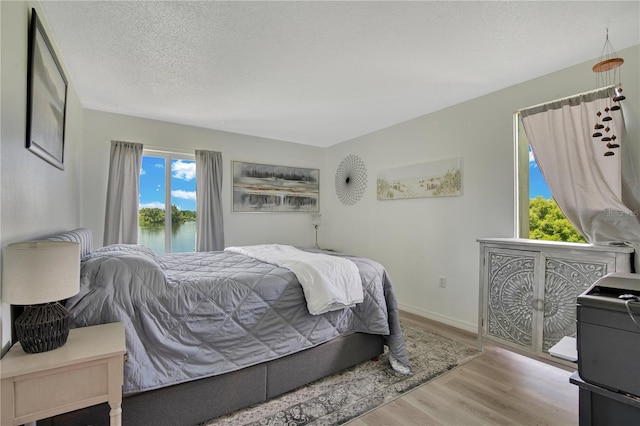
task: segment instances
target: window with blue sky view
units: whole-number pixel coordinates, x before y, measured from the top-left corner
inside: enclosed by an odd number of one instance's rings
[[[529,147],[529,198],[533,199],[540,196],[546,199],[552,199],[551,193],[542,174],[539,169],[530,146]]]
[[[158,253],[195,251],[196,225],[196,169],[195,160],[168,156],[143,155],[140,177],[139,211],[140,215],[139,232],[139,243],[148,246]]]

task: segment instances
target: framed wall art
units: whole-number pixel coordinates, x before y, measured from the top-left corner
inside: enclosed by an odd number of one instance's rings
[[[462,158],[453,158],[399,167],[380,171],[377,178],[377,200],[392,200],[431,197],[438,197],[457,196],[461,195],[462,185],[461,166]]]
[[[64,169],[64,151],[67,80],[42,24],[37,15],[35,9],[32,9],[31,23],[29,36],[27,100],[27,125],[26,148],[58,168]]]
[[[295,212],[314,213],[319,212],[319,170],[315,169],[262,164],[236,161],[232,161],[232,199],[233,212]]]

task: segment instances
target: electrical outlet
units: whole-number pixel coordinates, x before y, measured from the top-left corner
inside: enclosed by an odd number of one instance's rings
[[[440,276],[439,282],[439,286],[442,288],[445,288],[446,286],[446,277],[444,276]]]

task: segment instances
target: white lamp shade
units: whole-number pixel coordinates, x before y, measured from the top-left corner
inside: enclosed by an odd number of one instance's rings
[[[3,259],[2,288],[2,300],[7,303],[18,305],[29,305],[53,302],[68,298],[79,292],[80,270],[80,248],[78,243],[58,241],[35,241],[10,244],[4,248]]]
[[[322,221],[321,216],[322,215],[317,213],[311,215],[312,217],[312,225],[321,225]]]

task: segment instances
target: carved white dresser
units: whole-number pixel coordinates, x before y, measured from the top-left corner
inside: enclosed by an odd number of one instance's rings
[[[586,244],[503,238],[478,239],[480,246],[479,342],[481,349],[487,340],[526,354],[551,359],[548,350],[565,336],[576,336],[576,298],[598,279],[611,272],[630,272],[633,249],[625,246],[598,246]]]

